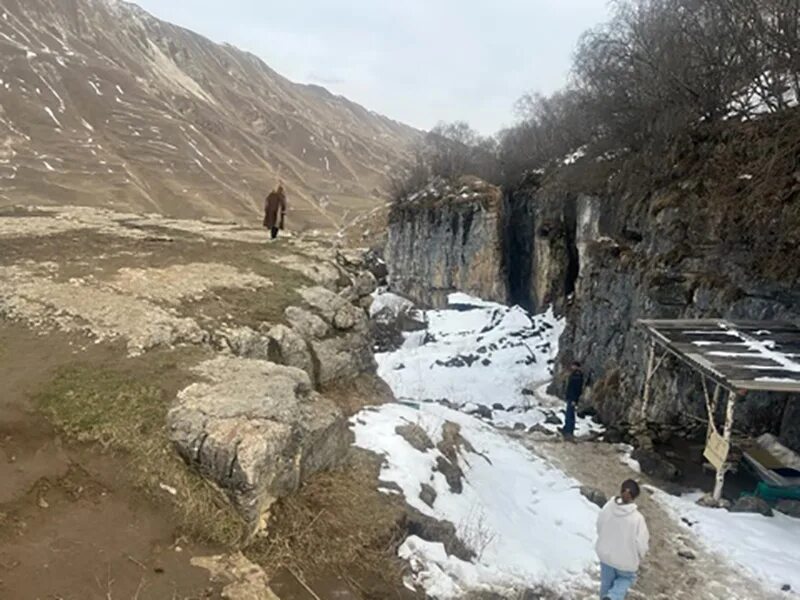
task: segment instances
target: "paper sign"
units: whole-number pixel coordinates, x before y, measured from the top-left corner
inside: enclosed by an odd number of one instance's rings
[[[724,466],[727,460],[730,448],[730,444],[721,436],[716,431],[711,431],[708,436],[706,446],[704,452],[704,457],[718,470]]]

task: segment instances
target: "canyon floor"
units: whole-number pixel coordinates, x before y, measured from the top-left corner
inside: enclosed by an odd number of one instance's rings
[[[449,309],[416,313],[426,329],[406,334],[400,346],[377,355],[378,373],[394,391],[395,403],[367,390],[355,404],[353,391],[329,394],[350,418],[355,458],[342,468],[316,476],[274,510],[269,535],[240,553],[232,549],[238,527],[229,507],[175,455],[164,434],[166,411],[177,395],[198,378],[192,368],[213,356],[229,353],[233,330],[283,321],[285,308],[302,303],[301,291],[313,283],[333,282],[341,275],[329,262],[336,249],[328,239],[285,237],[269,244],[263,232],[223,222],[188,221],[69,207],[1,210],[0,228],[0,428],[0,598],[82,600],[226,598],[286,600],[401,598],[593,598],[597,572],[592,546],[597,508],[580,493],[581,484],[611,495],[621,480],[638,474],[624,447],[599,441],[604,429],[586,417],[579,422],[580,443],[563,444],[555,434],[562,404],[545,393],[563,324],[553,313],[531,316],[524,311],[457,295]],[[733,515],[722,524],[742,537],[723,548],[705,526],[723,517],[699,512],[689,500],[668,496],[648,480],[641,506],[653,534],[653,548],[632,598],[766,599],[791,597],[791,555],[799,553],[800,521],[783,516]],[[378,295],[370,309],[377,318],[404,303],[391,295]],[[776,555],[768,546],[775,527],[790,537]],[[760,561],[735,550],[745,545],[766,557]]]

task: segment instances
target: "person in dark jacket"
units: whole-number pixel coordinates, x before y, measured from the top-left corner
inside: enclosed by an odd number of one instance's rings
[[[284,228],[284,221],[287,205],[286,197],[283,186],[279,185],[277,189],[271,192],[267,197],[265,201],[265,212],[263,224],[271,232],[271,240],[277,238],[279,230]]]
[[[584,376],[580,362],[574,361],[570,367],[570,373],[567,380],[565,393],[565,397],[567,405],[564,426],[561,431],[565,438],[570,440],[574,439],[574,434],[576,418],[576,406],[580,399],[584,385]]]

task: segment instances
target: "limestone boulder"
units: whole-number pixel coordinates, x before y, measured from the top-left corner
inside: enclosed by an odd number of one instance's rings
[[[421,488],[419,494],[419,498],[427,505],[432,508],[434,504],[437,497],[437,493],[433,487],[426,483],[422,483]]]
[[[364,318],[364,310],[349,303],[346,303],[336,312],[333,318],[333,324],[336,329],[342,331],[350,330],[356,327]]]
[[[239,328],[224,328],[216,332],[212,337],[213,345],[219,350],[230,352],[240,357],[262,359],[268,359],[269,355],[269,338],[249,327],[241,327]]]
[[[277,499],[295,492],[304,480],[315,472],[336,466],[343,460],[349,445],[349,433],[345,418],[335,405],[314,391],[308,374],[300,369],[260,360],[221,356],[203,363],[195,369],[201,380],[180,392],[167,420],[171,439],[180,455],[204,476],[223,490],[254,532],[271,504]]]
[[[307,339],[320,339],[326,337],[330,331],[330,325],[324,320],[315,314],[303,308],[293,306],[286,309],[285,314],[287,320],[291,326],[298,334]]]
[[[284,365],[301,369],[313,378],[314,372],[313,360],[308,344],[305,339],[292,328],[280,324],[272,327],[268,332],[269,344],[269,358],[274,362]]]
[[[350,249],[346,250],[340,250],[337,256],[337,263],[343,268],[351,272],[356,271],[360,272],[367,271],[372,274],[378,284],[384,285],[388,274],[388,270],[386,264],[375,249]]]
[[[426,431],[419,425],[415,423],[407,423],[403,425],[398,425],[394,431],[410,444],[415,449],[420,452],[425,452],[434,448],[434,445]]]
[[[800,500],[783,499],[779,501],[776,505],[776,510],[782,513],[795,518],[800,518]]]
[[[773,510],[767,502],[761,498],[754,496],[743,496],[736,501],[730,509],[730,512],[741,513],[755,513],[770,517],[773,516]]]
[[[304,301],[310,306],[312,311],[327,322],[332,323],[337,313],[342,310],[345,306],[353,306],[347,299],[325,288],[318,286],[301,289],[300,294]]]
[[[681,475],[680,469],[655,451],[645,447],[639,447],[634,450],[631,455],[633,459],[639,462],[642,472],[650,476],[660,480],[669,482],[678,480]]]
[[[315,384],[325,385],[344,380],[352,379],[364,373],[375,373],[376,366],[372,350],[372,340],[366,311],[350,302],[342,296],[322,287],[303,288],[300,293],[307,307],[289,307],[286,311],[286,318],[295,332],[304,338],[310,348],[312,362],[314,366],[313,377]]]
[[[374,275],[368,271],[361,271],[356,273],[352,279],[352,286],[351,291],[356,298],[362,298],[370,295],[375,292],[378,286],[378,283]]]
[[[317,378],[320,385],[326,385],[345,380],[349,380],[363,373],[375,373],[376,365],[371,346],[369,334],[362,332],[353,332],[349,334],[337,336],[321,340],[312,340],[310,344],[317,366]]]
[[[608,498],[604,492],[598,489],[587,486],[580,486],[580,493],[591,502],[602,509],[608,501]]]

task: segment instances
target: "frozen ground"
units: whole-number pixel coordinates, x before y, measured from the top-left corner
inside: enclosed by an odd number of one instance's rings
[[[428,330],[408,334],[404,345],[396,351],[378,356],[379,371],[401,402],[362,411],[351,420],[357,445],[385,456],[380,485],[386,493],[402,493],[411,506],[430,516],[453,523],[459,535],[476,554],[470,562],[447,554],[443,545],[411,536],[399,550],[409,560],[414,572],[413,583],[424,588],[431,597],[444,600],[463,597],[467,591],[490,590],[512,598],[523,589],[544,586],[569,599],[595,598],[597,567],[593,549],[597,508],[580,495],[579,485],[587,485],[613,496],[620,481],[629,477],[643,478],[627,447],[591,442],[586,434],[603,430],[589,419],[579,419],[578,433],[585,438],[577,444],[566,444],[545,432],[557,429],[564,403],[544,392],[552,378],[552,366],[563,325],[551,312],[531,317],[525,311],[455,295],[448,309],[422,313]],[[698,599],[719,600],[753,600],[794,597],[793,592],[780,591],[784,584],[800,590],[794,557],[800,556],[800,520],[745,516],[696,507],[690,498],[676,498],[650,487],[639,501],[652,533],[653,547],[630,597],[636,600]],[[458,431],[457,464],[464,477],[461,491],[454,490],[442,464],[448,457],[447,432]],[[431,442],[426,448],[415,447],[396,428],[411,425]]]
[[[673,496],[654,489],[654,497],[699,538],[705,547],[724,556],[727,560],[762,582],[768,587],[778,589],[789,586],[790,590],[800,591],[800,519],[789,517],[776,511],[772,517],[756,514],[736,513],[699,506],[696,502],[702,495],[701,493],[688,494],[681,497]]]
[[[380,479],[396,483],[412,506],[429,515],[455,524],[460,537],[477,554],[473,563],[447,556],[442,545],[410,537],[401,550],[402,555],[411,559],[417,570],[417,579],[433,597],[456,598],[470,589],[521,589],[541,582],[555,588],[567,581],[586,580],[586,571],[593,563],[594,524],[598,510],[579,493],[579,483],[481,420],[435,403],[422,403],[418,408],[400,404],[386,405],[375,411],[367,411],[355,418],[354,425],[357,445],[382,454],[387,458]],[[472,450],[461,449],[458,462],[464,473],[463,490],[459,493],[452,492],[443,473],[437,470],[437,460],[443,455],[437,447],[424,452],[416,449],[394,431],[399,424],[415,423],[425,430],[435,445],[442,441],[442,426],[447,422],[459,424],[462,437],[471,444]],[[419,496],[422,484],[429,484],[436,491],[436,499],[430,507]]]
[[[507,307],[483,301],[461,294],[453,294],[450,298],[452,309],[426,311],[427,329],[408,335],[402,348],[392,353],[378,355],[379,375],[390,384],[396,396],[402,400],[437,402],[446,401],[447,405],[467,413],[478,413],[488,417],[487,409],[492,411],[491,420],[495,425],[512,427],[524,425],[526,429],[538,424],[555,432],[561,423],[564,403],[545,394],[543,389],[551,381],[559,337],[565,324],[550,311],[542,315],[531,315],[519,307]],[[580,435],[592,431],[601,431],[600,427],[588,419],[578,419],[576,434]]]
[[[469,590],[520,590],[542,584],[562,591],[590,585],[594,556],[594,525],[598,509],[580,494],[579,483],[507,436],[506,428],[538,425],[555,432],[562,402],[546,396],[541,389],[552,376],[552,366],[563,325],[551,312],[533,318],[520,308],[510,308],[460,295],[452,296],[450,309],[425,312],[428,330],[409,334],[402,349],[378,356],[379,372],[403,402],[365,411],[352,419],[357,445],[386,456],[381,481],[397,484],[410,504],[425,514],[454,523],[461,539],[477,554],[471,563],[447,555],[442,544],[427,542],[412,535],[401,548],[401,554],[410,560],[415,570],[415,583],[422,585],[431,596],[443,599],[460,597]],[[459,448],[458,465],[464,474],[462,491],[454,492],[437,463],[444,455],[441,447],[419,451],[395,431],[396,427],[409,424],[418,425],[436,446],[440,446],[445,426],[455,424],[466,443]],[[431,506],[419,497],[424,483],[436,492]],[[599,427],[581,418],[578,432],[587,432]]]

